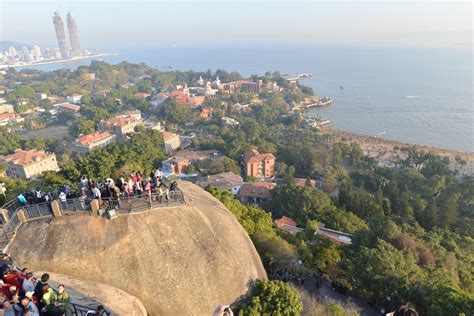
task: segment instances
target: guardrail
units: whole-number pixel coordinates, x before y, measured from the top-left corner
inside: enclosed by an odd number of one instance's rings
[[[178,187],[165,194],[152,193],[151,195],[145,194],[128,197],[112,198],[104,198],[99,206],[103,210],[115,210],[117,214],[123,214],[141,212],[154,208],[165,207],[171,205],[185,203],[183,192]],[[22,209],[25,221],[53,217],[52,202],[45,202],[33,204],[20,204],[17,199],[15,199],[1,207],[7,211],[4,217],[6,220],[0,230],[0,246],[3,251],[5,249],[22,223],[18,215],[18,211]],[[83,198],[74,198],[62,201],[56,200],[62,213],[91,212],[91,199]]]
[[[183,192],[178,188],[171,191],[167,194],[163,193],[163,194],[152,193],[151,195],[145,194],[130,197],[130,198],[125,197],[115,198],[103,198],[100,208],[107,210],[115,209],[118,214],[142,212],[157,207],[163,207],[178,204],[183,204],[185,201]]]
[[[92,308],[85,306],[73,303],[73,302],[68,303],[73,307],[74,311],[74,315],[79,316],[91,316],[96,315],[97,311],[97,308]],[[104,310],[104,314],[102,315],[110,315],[110,312],[106,310]]]

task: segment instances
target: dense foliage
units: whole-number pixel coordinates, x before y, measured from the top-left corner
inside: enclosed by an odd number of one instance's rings
[[[116,65],[93,61],[89,67],[82,66],[75,70],[64,69],[51,72],[25,70],[18,72],[11,70],[3,78],[3,85],[11,89],[6,98],[20,114],[39,105],[48,110],[52,106],[48,101],[35,99],[34,94],[40,92],[60,98],[76,93],[83,94],[80,120],[71,114],[61,114],[54,120],[47,114],[25,120],[24,128],[28,130],[46,126],[66,126],[70,135],[54,140],[22,136],[0,128],[0,156],[11,153],[18,148],[37,148],[56,151],[62,169],[61,173],[46,173],[34,182],[1,178],[8,188],[8,199],[20,191],[38,186],[54,187],[62,183],[75,185],[79,176],[85,174],[93,178],[115,177],[139,170],[147,172],[167,158],[162,150],[163,138],[155,132],[140,130],[126,143],[118,142],[74,160],[68,152],[68,143],[77,135],[93,131],[101,120],[130,109],[140,109],[144,115],[166,121],[167,127],[186,133],[196,133],[192,146],[201,149],[217,149],[226,157],[211,163],[197,163],[189,168],[207,171],[212,174],[228,171],[239,173],[242,154],[251,147],[277,156],[279,185],[272,192],[271,214],[257,207],[241,205],[230,193],[207,188],[230,209],[251,237],[270,276],[285,270],[320,270],[332,279],[388,310],[411,301],[422,315],[444,315],[473,314],[474,272],[474,179],[459,179],[449,168],[449,161],[431,152],[422,152],[413,148],[401,148],[408,158],[396,161],[393,168],[381,167],[375,159],[365,157],[359,144],[335,140],[333,136],[305,127],[300,115],[288,113],[293,106],[314,93],[311,89],[300,85],[292,86],[277,72],[252,77],[280,87],[257,95],[246,93],[222,95],[205,102],[215,113],[208,121],[199,117],[199,111],[167,100],[160,108],[152,107],[148,100],[135,96],[136,92],[153,93],[171,89],[177,84],[194,84],[200,76],[211,81],[217,76],[224,82],[241,78],[240,73],[218,70],[214,72],[174,71],[162,72],[142,64],[137,65],[124,62]],[[313,234],[321,223],[330,228],[352,234],[352,245],[339,247]],[[292,237],[272,227],[272,219],[283,215],[291,217],[306,231]],[[303,187],[295,185],[296,178],[315,179],[320,184],[316,190],[310,184]],[[232,117],[240,123],[240,128],[231,128],[222,124],[222,116]],[[245,111],[231,107],[237,102],[249,105]],[[97,80],[86,80],[88,73],[95,73]],[[303,265],[294,265],[297,259],[302,260]],[[183,124],[192,120],[194,125]]]
[[[255,285],[255,295],[251,298],[249,303],[244,305],[242,309],[240,310],[239,315],[257,316],[258,315],[277,315],[294,316],[299,315],[303,308],[300,296],[295,290],[291,288],[289,284],[281,281],[256,280]]]

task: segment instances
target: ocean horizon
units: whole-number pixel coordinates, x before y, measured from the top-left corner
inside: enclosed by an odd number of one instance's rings
[[[332,106],[310,110],[310,115],[330,120],[335,128],[346,131],[390,140],[462,151],[474,152],[473,113],[472,49],[468,47],[438,48],[421,48],[383,47],[352,45],[266,44],[237,44],[201,45],[197,44],[181,45],[163,45],[128,48],[100,48],[99,52],[116,52],[120,55],[102,57],[105,62],[116,63],[123,61],[147,64],[163,71],[180,69],[200,71],[222,69],[239,72],[245,76],[273,71],[291,75],[306,72],[312,73],[313,77],[300,81],[305,85],[312,87],[317,95],[333,97]],[[72,68],[90,64],[91,60],[35,66],[30,68],[48,71],[63,68]]]

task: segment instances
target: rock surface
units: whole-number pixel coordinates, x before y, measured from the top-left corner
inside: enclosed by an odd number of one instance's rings
[[[178,184],[185,194],[187,205],[154,209],[146,212],[119,216],[114,220],[88,215],[74,215],[30,222],[22,225],[10,247],[11,253],[18,265],[35,270],[45,270],[111,285],[135,296],[144,304],[149,315],[210,315],[215,307],[220,303],[230,304],[246,293],[254,279],[267,277],[264,268],[251,240],[230,211],[220,202],[202,189],[189,182],[182,181]]]
[[[47,272],[50,276],[49,285],[56,290],[59,284],[64,284],[66,291],[71,299],[71,302],[94,309],[99,305],[104,305],[106,309],[112,316],[117,315],[144,316],[148,316],[145,308],[139,299],[129,294],[124,291],[109,285],[91,281],[87,281],[73,277],[47,271],[41,271],[36,273],[39,276]]]

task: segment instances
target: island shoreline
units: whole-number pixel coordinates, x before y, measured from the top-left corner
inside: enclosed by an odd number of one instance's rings
[[[419,150],[430,152],[433,152],[441,156],[453,158],[458,155],[465,160],[474,160],[474,152],[449,149],[426,145],[405,142],[401,141],[391,140],[379,137],[366,135],[342,130],[333,126],[322,133],[333,135],[339,140],[346,139],[350,141],[359,143],[363,148],[374,147],[382,147],[386,149],[391,149],[396,146],[400,147],[413,147]]]

